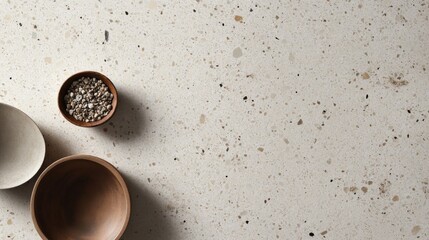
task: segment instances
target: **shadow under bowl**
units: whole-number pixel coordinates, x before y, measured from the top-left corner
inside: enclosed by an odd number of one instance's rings
[[[71,239],[120,239],[126,228],[130,215],[130,198],[126,184],[119,172],[109,163],[99,158],[88,155],[73,155],[61,159],[50,165],[39,177],[34,187],[31,198],[31,212],[34,224],[38,233],[44,240]]]
[[[93,127],[98,126],[103,124],[113,117],[117,107],[118,103],[118,93],[114,85],[109,78],[102,74],[98,72],[92,71],[84,71],[75,74],[70,77],[64,82],[59,91],[58,96],[58,106],[63,117],[73,124],[82,127]],[[64,97],[74,81],[81,79],[83,77],[96,78],[97,80],[101,80],[108,88],[113,95],[112,104],[112,108],[108,114],[99,120],[91,122],[86,122],[78,120],[68,113],[66,109],[66,103]]]

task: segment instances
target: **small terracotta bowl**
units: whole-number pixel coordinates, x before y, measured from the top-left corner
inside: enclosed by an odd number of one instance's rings
[[[58,104],[61,114],[70,122],[78,126],[85,127],[93,127],[98,126],[108,121],[115,113],[118,102],[118,95],[117,91],[115,87],[108,77],[100,73],[93,71],[84,71],[75,74],[68,78],[63,84],[60,89],[58,96]],[[112,107],[109,113],[98,121],[88,122],[80,121],[76,119],[72,116],[66,111],[66,105],[64,97],[74,81],[78,80],[83,77],[95,78],[100,80],[108,87],[110,92],[113,94]]]
[[[90,155],[73,155],[58,160],[45,169],[36,182],[32,193],[30,206],[33,221],[36,229],[43,240],[82,239],[111,239],[119,240],[125,230],[129,220],[130,212],[130,199],[126,184],[118,171],[110,164],[104,160]]]

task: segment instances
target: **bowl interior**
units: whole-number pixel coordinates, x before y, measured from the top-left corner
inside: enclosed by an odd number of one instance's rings
[[[35,123],[23,112],[11,106],[0,103],[0,189],[3,189],[15,187],[24,183],[33,177],[40,168],[43,162],[45,154],[45,144],[43,136]]]
[[[66,80],[61,87],[58,96],[58,104],[61,114],[70,122],[78,126],[87,127],[92,127],[100,125],[108,121],[113,115],[115,113],[118,101],[118,95],[117,91],[115,87],[108,77],[100,73],[92,71],[83,71],[85,72],[80,72],[73,75]],[[68,93],[67,92],[74,81],[78,80],[83,77],[87,77],[94,78],[104,81],[103,82],[109,89],[109,90],[113,95],[112,104],[112,108],[109,113],[98,121],[91,122],[85,123],[87,122],[77,120],[66,112],[66,104],[64,100],[64,96]]]
[[[121,234],[127,223],[129,215],[129,196],[126,188],[109,169],[99,163],[82,159],[73,159],[75,160],[65,161],[45,171],[39,179],[38,186],[36,182],[35,192],[33,198],[34,219],[43,235],[48,239],[117,239]]]

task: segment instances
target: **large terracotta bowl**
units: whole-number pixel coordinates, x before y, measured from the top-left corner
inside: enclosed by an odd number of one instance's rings
[[[111,164],[97,157],[86,155],[73,155],[59,160],[50,165],[39,177],[34,187],[31,198],[31,211],[34,224],[40,236],[45,240],[65,240],[78,239],[87,240],[104,239],[119,240],[125,230],[129,220],[130,212],[130,199],[126,184],[120,174]]]

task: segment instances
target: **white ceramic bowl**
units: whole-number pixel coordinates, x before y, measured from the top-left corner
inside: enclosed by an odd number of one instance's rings
[[[45,142],[41,132],[33,120],[23,112],[18,109],[6,104],[0,103],[0,189],[6,189],[18,186],[30,180],[38,171],[42,165],[45,155]]]

